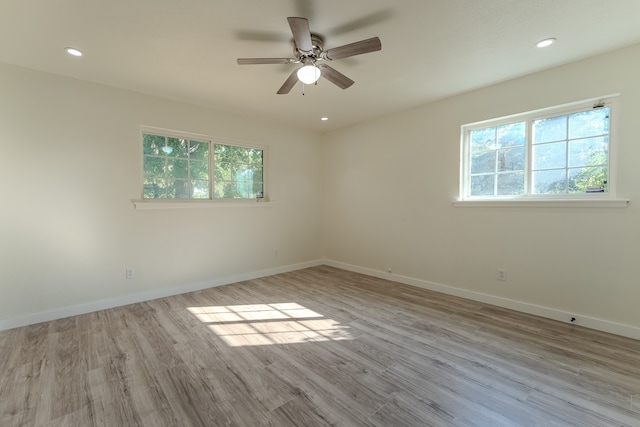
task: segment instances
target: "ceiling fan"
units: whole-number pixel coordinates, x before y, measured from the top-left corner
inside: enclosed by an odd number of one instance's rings
[[[381,50],[381,43],[379,38],[375,37],[323,51],[323,39],[319,36],[310,32],[307,18],[293,17],[287,18],[294,40],[294,58],[238,58],[236,62],[240,65],[271,64],[303,64],[298,69],[294,70],[277,92],[277,94],[288,94],[298,80],[306,84],[313,84],[322,76],[342,89],[346,89],[352,85],[354,81],[323,62]]]

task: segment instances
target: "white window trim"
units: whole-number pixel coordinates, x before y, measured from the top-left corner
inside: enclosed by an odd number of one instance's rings
[[[275,205],[275,201],[264,201],[260,199],[246,199],[234,201],[226,201],[203,199],[179,199],[174,200],[160,199],[134,199],[132,202],[136,210],[174,209],[190,209],[223,208],[258,208],[271,207]]]
[[[619,94],[609,95],[527,112],[504,117],[471,123],[461,126],[460,153],[460,183],[458,199],[452,202],[454,207],[587,207],[591,208],[600,207],[627,207],[630,200],[623,198],[617,198],[616,193],[617,177],[613,176],[617,171],[616,155],[618,142],[617,137],[618,121],[617,100]],[[537,195],[530,194],[517,196],[465,197],[468,192],[468,179],[469,168],[466,143],[468,144],[466,134],[469,130],[478,129],[489,126],[498,126],[522,120],[528,122],[527,132],[530,136],[532,121],[538,118],[556,114],[560,115],[572,112],[601,102],[609,107],[611,112],[609,135],[609,169],[608,192],[603,194],[591,194],[587,196],[583,194]],[[531,145],[528,139],[526,149],[527,174],[530,174],[530,153]]]
[[[136,210],[177,209],[228,208],[255,208],[272,207],[276,203],[269,198],[268,189],[268,147],[264,145],[254,144],[222,137],[214,137],[207,135],[142,125],[140,129],[140,134],[137,144],[142,140],[143,134],[159,134],[164,136],[209,141],[211,154],[210,161],[212,175],[215,171],[214,144],[229,145],[262,150],[263,154],[263,199],[213,199],[213,187],[210,199],[132,199],[131,202]],[[144,187],[144,157],[143,154],[140,158],[140,187]],[[210,183],[213,184],[213,178]]]
[[[598,199],[539,199],[533,198],[529,199],[519,198],[520,199],[476,200],[472,200],[456,201],[452,202],[454,207],[471,208],[572,208],[576,207],[585,208],[624,208],[628,206],[629,199],[612,198],[596,200]]]

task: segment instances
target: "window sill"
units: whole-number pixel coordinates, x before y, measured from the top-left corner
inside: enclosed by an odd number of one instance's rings
[[[208,200],[164,200],[143,199],[131,200],[136,210],[171,209],[191,209],[214,208],[254,208],[271,207],[275,205],[274,201],[240,200],[230,201]]]
[[[453,207],[476,208],[624,208],[628,206],[629,199],[503,199],[501,200],[462,200],[453,202]]]

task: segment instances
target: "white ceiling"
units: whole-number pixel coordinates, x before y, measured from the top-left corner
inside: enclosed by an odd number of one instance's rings
[[[0,0],[0,62],[7,63],[232,112],[270,119],[298,127],[320,131],[331,130],[505,80],[640,42],[640,0],[627,0],[249,0]],[[300,82],[287,96],[275,94],[296,65],[236,65],[237,57],[292,57],[292,38],[286,18],[290,16],[308,17],[311,31],[325,37],[325,49],[376,36],[382,40],[382,51],[334,61],[329,64],[356,82],[344,91],[322,78],[317,86],[307,86],[303,97]],[[535,41],[554,36],[559,42],[547,49],[534,48]],[[66,46],[78,47],[86,54],[79,59],[64,53]],[[320,116],[329,116],[329,121],[321,123]]]

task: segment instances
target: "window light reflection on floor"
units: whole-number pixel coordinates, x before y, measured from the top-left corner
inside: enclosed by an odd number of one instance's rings
[[[259,304],[216,306],[188,307],[188,310],[202,322],[208,325],[209,329],[231,346],[247,346],[285,344],[353,339],[348,327],[336,321],[296,303]]]

